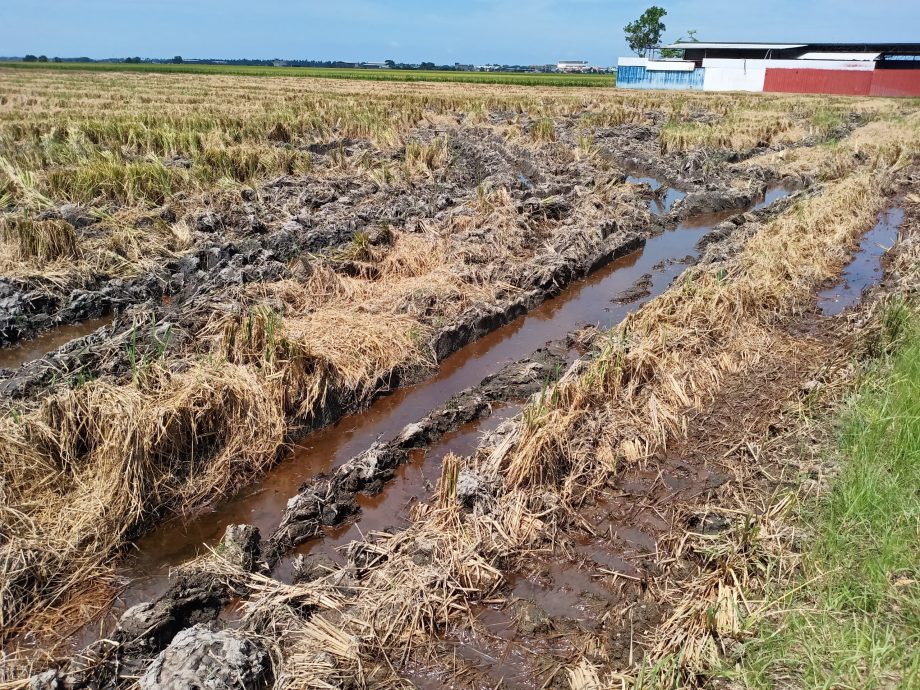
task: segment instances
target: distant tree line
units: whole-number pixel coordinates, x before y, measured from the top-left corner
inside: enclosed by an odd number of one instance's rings
[[[151,63],[156,64],[192,64],[269,67],[282,62],[285,66],[296,67],[346,69],[350,68],[375,67],[376,63],[325,60],[231,59],[201,59],[189,60],[177,55],[172,58],[161,58],[143,59],[139,57],[110,58],[95,60],[87,57],[67,58],[54,57],[53,62],[107,63],[118,62],[129,64]],[[383,64],[389,69],[431,71],[467,71],[475,69],[473,65],[440,65],[430,61],[426,61],[416,64],[397,62],[393,60],[386,60]],[[502,65],[496,67],[502,71],[515,72],[531,72],[535,70],[534,65]],[[25,62],[50,62],[47,56],[36,56],[30,54],[21,59]],[[536,71],[545,71],[552,66],[537,66]]]

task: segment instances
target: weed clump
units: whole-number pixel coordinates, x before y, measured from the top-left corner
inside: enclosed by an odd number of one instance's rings
[[[529,135],[532,141],[536,143],[550,143],[556,141],[556,137],[555,124],[551,118],[543,117],[533,124],[529,130]]]

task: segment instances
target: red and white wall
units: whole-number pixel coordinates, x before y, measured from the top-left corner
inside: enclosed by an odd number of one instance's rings
[[[693,68],[693,62],[665,60],[655,61],[638,58],[622,58],[619,63],[623,78],[617,84],[623,88],[678,89],[699,89],[701,84],[703,91],[736,91],[786,93],[803,93],[866,96],[905,96],[920,97],[920,69],[878,69],[874,59],[807,59],[785,60],[703,59],[702,67]],[[640,60],[642,64],[641,74],[636,75]]]

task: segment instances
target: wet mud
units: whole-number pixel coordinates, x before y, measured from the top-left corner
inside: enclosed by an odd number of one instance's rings
[[[670,212],[675,202],[679,201],[685,197],[686,193],[678,189],[669,186],[665,186],[662,182],[653,177],[630,175],[626,177],[626,183],[635,184],[648,185],[654,195],[652,199],[649,203],[650,210],[656,215],[664,215]]]

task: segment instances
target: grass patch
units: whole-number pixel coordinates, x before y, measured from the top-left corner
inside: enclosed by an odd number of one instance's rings
[[[892,346],[865,382],[843,421],[839,443],[843,466],[828,495],[817,504],[808,506],[804,521],[815,537],[805,556],[801,582],[794,584],[786,604],[790,612],[772,629],[765,631],[749,645],[746,661],[747,683],[754,688],[786,687],[789,680],[803,688],[920,688],[920,499],[920,323],[920,317],[903,305],[894,305],[886,315],[886,331]]]

